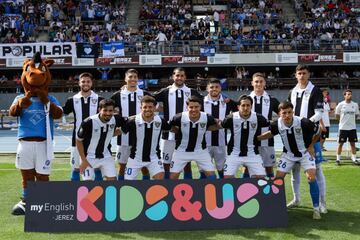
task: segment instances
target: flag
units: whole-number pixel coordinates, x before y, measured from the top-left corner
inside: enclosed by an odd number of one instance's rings
[[[99,43],[76,43],[76,48],[77,58],[98,58],[99,56]]]
[[[115,43],[110,43],[102,44],[103,53],[103,57],[114,57],[125,56],[124,51],[124,44],[119,42],[113,42]]]
[[[210,46],[204,46],[200,48],[200,52],[201,56],[214,56],[216,51],[215,48],[216,47]]]

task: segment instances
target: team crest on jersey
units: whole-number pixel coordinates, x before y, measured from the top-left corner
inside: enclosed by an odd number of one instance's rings
[[[190,92],[185,92],[185,96],[188,97],[190,96]]]
[[[297,133],[301,133],[301,128],[295,128],[295,132]]]
[[[125,95],[123,98],[122,96],[122,100],[126,100],[126,99]]]
[[[100,130],[98,129],[94,129],[94,132],[98,132]]]
[[[139,101],[141,100],[143,96],[142,95],[138,95],[137,97]]]
[[[159,122],[155,122],[155,127],[158,128],[160,127],[161,123]]]
[[[75,104],[78,104],[80,102],[77,100],[76,99]]]
[[[200,123],[200,127],[203,128],[206,126],[206,123]]]
[[[95,99],[91,99],[91,101],[93,104],[97,104],[97,101],[99,100]]]
[[[182,125],[183,127],[187,127],[188,124],[187,123],[183,123]]]
[[[269,104],[270,100],[268,99],[264,99],[264,102],[267,106]]]
[[[309,98],[310,97],[310,93],[306,92],[305,91],[304,96],[305,98]]]
[[[222,100],[221,103],[224,107],[225,103],[224,100],[223,102]]]
[[[115,126],[115,124],[110,124],[109,126],[112,130]]]
[[[251,126],[253,129],[256,128],[257,123],[256,125],[256,123],[251,123]]]

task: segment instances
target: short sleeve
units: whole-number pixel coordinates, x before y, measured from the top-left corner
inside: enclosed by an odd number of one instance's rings
[[[122,127],[124,126],[126,122],[126,118],[120,116],[120,115],[117,114],[115,115],[114,116],[116,124],[116,127]]]
[[[115,102],[115,107],[118,107],[119,109],[120,105],[119,107],[120,103],[120,91],[118,91],[116,92],[109,98]]]
[[[265,117],[259,114],[257,114],[258,121],[259,127],[268,127],[270,123],[269,122]]]
[[[339,103],[336,107],[335,112],[336,115],[340,115],[341,105],[343,104]]]
[[[224,129],[225,128],[230,129],[232,127],[233,123],[233,118],[232,114],[230,114],[226,117],[225,118],[222,122],[221,125]]]
[[[272,110],[276,113],[279,114],[279,110],[278,108],[280,104],[280,103],[277,98],[272,97],[271,99],[273,108]]]
[[[77,138],[80,140],[82,140],[86,138],[90,138],[91,137],[92,127],[92,121],[89,117],[82,122],[80,127],[77,133]]]
[[[207,115],[207,129],[211,126],[216,124],[216,121],[214,117],[208,114]]]
[[[133,128],[134,130],[135,124],[135,116],[128,118],[121,128],[122,132],[127,133],[131,131]]]
[[[170,126],[174,126],[181,127],[181,120],[182,114],[180,113],[176,115],[175,115],[171,121],[170,122]]]
[[[314,123],[311,121],[305,118],[303,118],[302,120],[301,118],[302,127],[304,132],[308,133],[313,135],[318,133],[319,131],[319,125]]]
[[[271,134],[274,136],[278,134],[279,134],[278,123],[278,121],[273,121],[272,123],[271,121],[270,128]]]
[[[68,115],[69,114],[74,111],[73,102],[73,98],[68,98],[64,106],[63,105],[63,110],[64,114]]]
[[[171,130],[171,126],[165,119],[161,118],[162,126],[161,124],[161,129],[167,131]]]

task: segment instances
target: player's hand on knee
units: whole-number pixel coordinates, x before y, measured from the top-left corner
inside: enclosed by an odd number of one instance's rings
[[[81,175],[82,174],[83,174],[86,168],[90,166],[90,165],[87,160],[84,161],[83,159],[79,167]]]

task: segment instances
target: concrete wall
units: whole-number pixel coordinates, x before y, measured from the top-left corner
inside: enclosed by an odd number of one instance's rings
[[[17,95],[18,94],[12,93],[0,93],[0,110],[7,109],[9,108],[14,99]],[[269,93],[270,94],[274,96],[280,101],[282,101],[286,99],[288,95],[289,91],[290,90],[270,90]],[[343,99],[342,90],[330,90],[330,94],[332,101],[337,102],[342,101]],[[58,93],[49,93],[55,96],[60,102],[62,104],[64,104],[67,98],[74,95],[76,93],[60,93],[56,92]],[[234,99],[236,99],[242,94],[247,94],[251,91],[228,91],[230,92],[225,91],[225,94]],[[353,100],[359,103],[360,103],[360,89],[355,89],[357,90],[353,90]],[[103,93],[98,93],[102,96],[108,98],[112,95],[112,92],[101,92]]]

